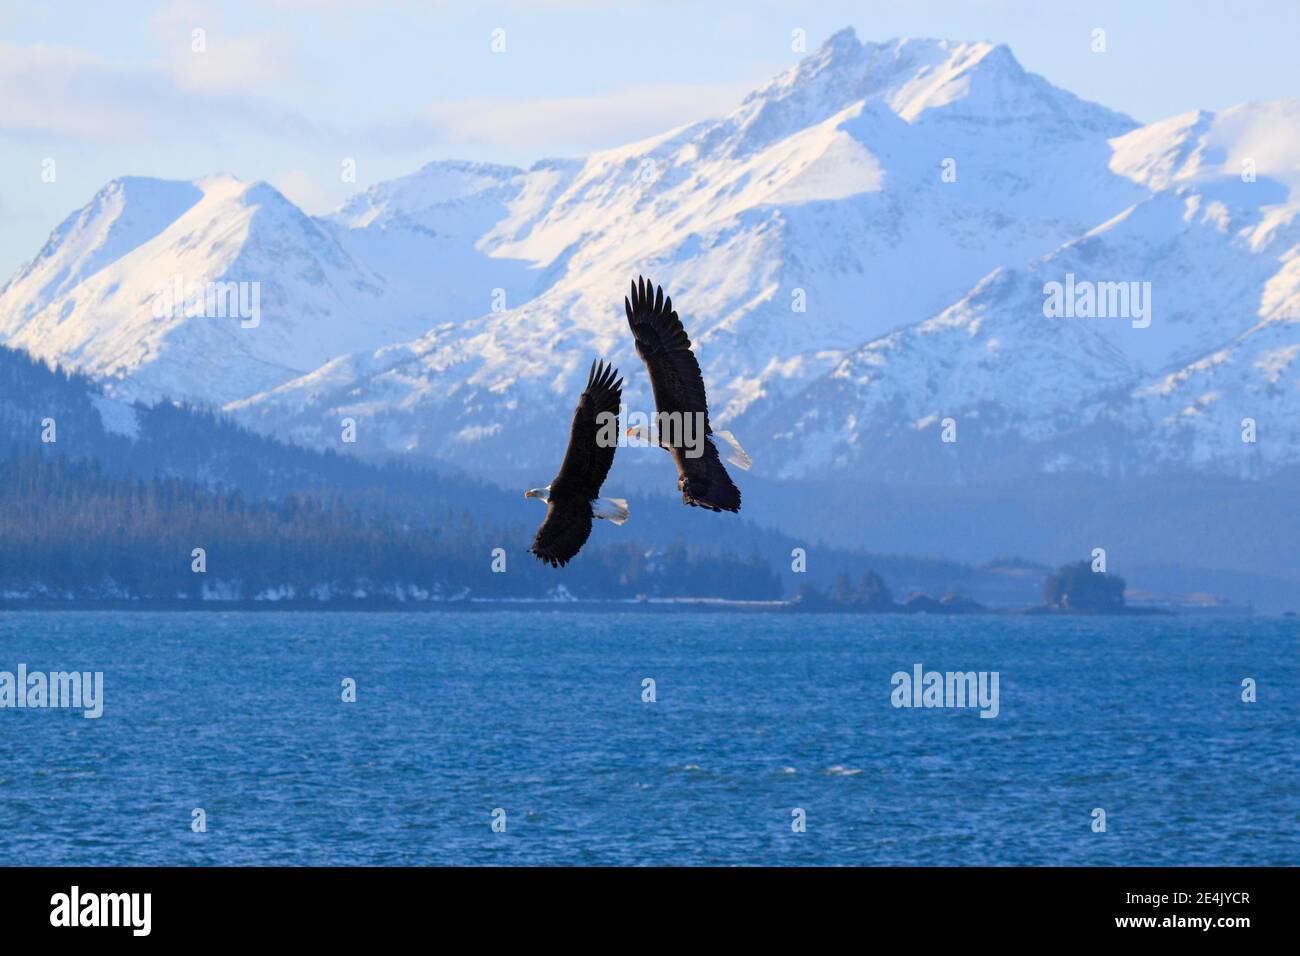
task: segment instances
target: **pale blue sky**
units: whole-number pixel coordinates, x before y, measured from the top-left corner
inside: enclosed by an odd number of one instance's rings
[[[1300,35],[1300,4],[1293,0],[1146,2],[1015,0],[897,0],[893,2],[617,2],[613,0],[538,0],[492,3],[308,0],[17,3],[3,0],[0,20],[0,282],[35,253],[52,228],[110,178],[128,174],[188,179],[219,171],[273,182],[312,213],[324,211],[358,188],[408,172],[431,159],[457,157],[519,164],[618,144],[730,109],[742,95],[792,63],[791,31],[805,29],[810,50],[842,26],[852,25],[862,39],[920,36],[1005,41],[1025,67],[1082,96],[1148,121],[1199,107],[1216,110],[1247,100],[1300,96],[1294,44]],[[344,156],[357,159],[357,184],[343,184],[338,171]],[[1106,29],[1107,52],[1094,55],[1089,45],[1093,28]],[[192,30],[206,30],[206,53],[192,53]],[[505,29],[506,52],[491,52],[492,30]],[[56,182],[41,182],[41,163],[56,160]]]

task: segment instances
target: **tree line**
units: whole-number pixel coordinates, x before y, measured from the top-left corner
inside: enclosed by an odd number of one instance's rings
[[[625,542],[589,543],[577,560],[561,572],[542,566],[527,550],[534,528],[517,526],[493,527],[465,511],[444,508],[420,524],[383,514],[364,514],[339,498],[293,493],[274,500],[250,500],[239,490],[208,487],[183,477],[142,478],[107,474],[97,463],[33,453],[0,461],[0,592],[10,600],[20,597],[201,601],[205,595],[248,600],[262,596],[338,602],[441,598],[542,598],[556,595],[559,584],[574,597],[711,596],[738,599],[768,599],[780,596],[780,583],[762,556],[707,552],[683,540],[656,549]]]

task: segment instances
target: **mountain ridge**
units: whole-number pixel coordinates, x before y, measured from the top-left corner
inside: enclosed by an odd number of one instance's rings
[[[1189,467],[1253,477],[1296,462],[1300,449],[1298,157],[1280,130],[1300,131],[1300,101],[1282,100],[1167,118],[1144,126],[1027,73],[1004,44],[901,39],[865,44],[849,29],[744,98],[732,113],[574,160],[543,160],[527,168],[444,160],[360,192],[327,217],[307,217],[265,184],[169,184],[129,230],[91,200],[0,293],[0,333],[7,343],[90,372],[121,398],[207,401],[263,432],[317,447],[333,444],[341,418],[359,421],[357,451],[377,456],[412,455],[492,468],[544,468],[553,456],[553,422],[570,408],[583,370],[597,353],[637,371],[618,301],[629,278],[646,273],[673,295],[702,360],[716,421],[737,431],[769,477],[833,476],[869,466],[878,478],[980,480],[1016,463],[1025,475],[1065,469],[1106,473]],[[204,318],[160,322],[145,312],[148,290],[176,266],[202,281],[262,281],[266,332]],[[1150,282],[1153,323],[1136,329],[1127,318],[1055,319],[1043,316],[1044,286],[1071,277],[1086,282]],[[632,375],[625,393],[632,408],[651,402],[643,376]],[[102,242],[78,242],[73,223],[107,224]],[[1241,418],[1260,421],[1258,441],[1243,448]],[[944,418],[958,423],[951,447],[938,438]]]

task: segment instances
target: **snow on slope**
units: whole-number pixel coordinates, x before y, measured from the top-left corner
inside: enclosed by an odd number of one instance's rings
[[[535,296],[540,279],[535,262],[494,251],[482,238],[520,203],[535,205],[546,203],[546,184],[563,178],[560,163],[530,175],[516,168],[477,163],[436,162],[403,179],[377,185],[350,200],[323,224],[351,256],[367,265],[383,279],[386,291],[385,308],[398,314],[424,317],[417,329],[421,334],[442,320],[472,318],[489,310],[500,296],[509,305]]]
[[[997,470],[1017,450],[1033,445],[1029,470],[1150,471],[1165,467],[1191,467],[1258,476],[1297,459],[1300,442],[1300,210],[1292,184],[1300,163],[1300,112],[1293,103],[1238,107],[1219,116],[1197,112],[1153,124],[1113,140],[1112,168],[1160,191],[1021,268],[996,271],[941,315],[865,344],[825,378],[767,416],[745,424],[771,442],[786,476],[871,464],[875,474],[914,478],[932,472],[943,454],[984,471]],[[1045,284],[1069,277],[1080,283],[1149,283],[1149,316],[1047,317]],[[940,422],[948,416],[980,437],[945,450],[940,443]],[[1242,419],[1255,418],[1260,436],[1256,443],[1242,443]],[[1241,160],[1252,157],[1258,178],[1243,182]],[[1279,134],[1278,122],[1292,123],[1290,137]]]
[[[385,349],[364,362],[351,359],[230,407],[258,427],[280,430],[301,440],[329,440],[341,415],[366,413],[387,448],[459,457],[468,449],[520,465],[544,459],[555,435],[536,431],[572,404],[592,356],[605,354],[633,373],[625,391],[630,407],[644,407],[651,400],[626,331],[620,300],[629,279],[644,272],[670,290],[701,356],[719,421],[762,412],[828,371],[860,342],[937,313],[1004,261],[1025,261],[1148,195],[1144,188],[1109,169],[1109,138],[1133,129],[1132,120],[1082,101],[1023,71],[1004,46],[907,40],[863,45],[848,31],[835,35],[821,50],[748,97],[733,114],[591,156],[584,163],[532,169],[498,190],[507,211],[477,247],[542,275],[537,294],[503,312],[482,314],[399,349]],[[941,177],[948,157],[957,161],[955,183]],[[986,111],[1006,111],[991,137]],[[409,188],[400,180],[383,191],[396,196]],[[356,210],[345,209],[338,218],[356,223]],[[354,380],[340,370],[370,368]]]
[[[347,254],[328,230],[307,216],[270,186],[220,175],[191,184],[139,179],[111,183],[87,208],[61,225],[41,255],[19,273],[0,295],[0,331],[8,344],[105,378],[121,397],[155,399],[167,396],[216,403],[234,400],[307,372],[339,354],[415,335],[428,326],[421,316],[404,322],[386,309],[383,281]],[[208,283],[241,283],[248,315],[185,314],[183,299],[169,310],[166,295],[178,276],[185,287],[206,290]]]
[[[1152,464],[1186,466],[1260,477],[1296,460],[1296,450],[1300,445],[1300,419],[1295,412],[1300,404],[1300,320],[1292,317],[1264,322],[1213,353],[1135,391],[1134,397],[1141,414],[1154,425],[1140,442]],[[1254,440],[1245,440],[1253,430]]]
[[[223,181],[125,186],[124,214],[100,197],[63,227],[0,297],[0,331],[13,343],[114,379],[125,395],[173,394],[223,405],[251,426],[308,444],[336,445],[340,418],[358,418],[359,451],[427,454],[494,467],[550,468],[591,358],[605,355],[624,369],[628,406],[645,410],[652,401],[621,312],[626,282],[642,273],[665,285],[682,315],[706,374],[716,422],[732,425],[771,474],[808,474],[870,466],[883,476],[894,466],[913,477],[955,460],[959,478],[994,469],[1125,469],[1187,464],[1231,470],[1273,468],[1300,455],[1281,423],[1300,421],[1295,372],[1300,104],[1289,100],[1183,115],[1144,127],[1025,72],[1004,45],[923,40],[862,43],[848,30],[746,98],[733,113],[578,160],[546,160],[528,169],[444,161],[357,195],[332,216],[311,221],[268,188]],[[178,263],[200,276],[278,279],[278,305],[255,331],[203,319],[158,322],[141,311],[141,291]],[[1046,318],[1043,284],[1066,279],[1150,282],[1153,320]],[[1247,405],[1272,422],[1249,465],[1224,435]],[[962,438],[956,448],[937,445],[942,418],[958,419]]]
[[[492,164],[453,162],[433,162],[413,175],[374,186],[348,200],[332,218],[353,228],[362,228],[378,223],[404,219],[428,223],[440,211],[461,201],[478,196],[514,179],[524,171],[517,168]]]
[[[193,183],[126,177],[110,182],[93,197],[90,203],[55,229],[40,252],[0,290],[6,328],[15,327],[29,319],[53,298],[59,297],[96,272],[158,235],[204,195]]]

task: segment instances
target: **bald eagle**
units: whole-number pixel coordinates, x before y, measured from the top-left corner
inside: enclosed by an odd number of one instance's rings
[[[628,322],[636,341],[636,349],[648,370],[657,407],[658,434],[654,437],[643,428],[629,427],[626,434],[663,447],[673,456],[679,475],[678,488],[685,504],[717,511],[739,512],[741,496],[722,463],[714,439],[720,439],[729,447],[728,461],[746,471],[752,462],[730,431],[713,431],[709,425],[707,399],[701,370],[679,317],[661,288],[640,277],[632,285],[630,298],[624,297]]]
[[[629,513],[626,500],[617,498],[599,498],[599,491],[611,467],[618,441],[618,417],[620,408],[622,381],[611,366],[593,361],[586,387],[575,410],[568,447],[558,474],[548,486],[524,491],[524,497],[539,499],[547,503],[547,514],[536,534],[530,550],[543,562],[555,567],[563,567],[577,554],[591,533],[593,518],[606,519],[619,526],[627,520]]]

